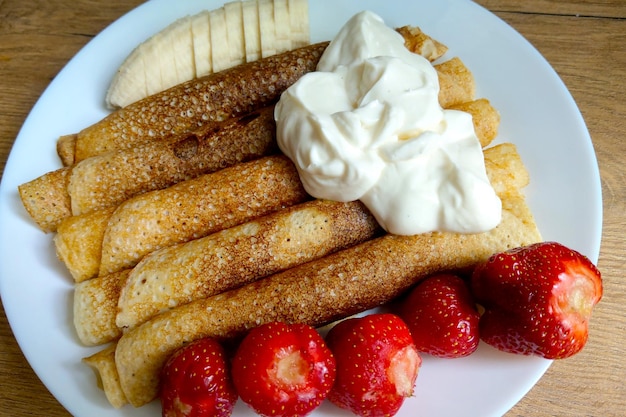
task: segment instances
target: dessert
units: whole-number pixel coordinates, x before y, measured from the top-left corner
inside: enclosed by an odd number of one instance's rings
[[[319,43],[230,68],[201,78],[191,80],[142,99],[112,113],[100,121],[82,130],[76,134],[72,161],[65,160],[71,164],[92,156],[116,149],[129,149],[140,143],[179,134],[209,123],[222,121],[232,117],[241,116],[273,103],[283,91],[304,73],[313,70],[327,43]]]
[[[165,188],[185,180],[242,162],[278,152],[275,142],[275,125],[272,106],[224,122],[206,125],[192,131],[173,136],[165,140],[144,143],[135,147],[106,153],[88,158],[75,164],[41,176],[19,187],[20,196],[31,217],[46,231],[54,231],[65,218],[116,205],[136,195],[149,191]],[[37,196],[47,196],[39,200]]]
[[[236,68],[176,86],[111,114],[104,119],[76,134],[62,136],[57,143],[57,150],[65,166],[74,166],[83,160],[113,151],[120,151],[86,163],[82,166],[105,166],[113,160],[129,163],[120,176],[139,170],[146,183],[158,182],[157,170],[146,170],[143,160],[166,155],[182,141],[183,145],[191,133],[218,139],[220,134],[210,133],[237,123],[229,120],[219,123],[230,116],[241,116],[248,121],[266,103],[271,105],[281,92],[304,72],[312,70],[327,43],[323,43],[316,47],[309,47]],[[53,233],[64,218],[82,213],[95,207],[113,204],[124,195],[131,196],[134,192],[125,187],[133,186],[124,180],[117,196],[111,196],[105,186],[103,199],[87,199],[86,203],[72,202],[70,185],[77,189],[83,180],[79,176],[72,182],[73,169],[61,168],[19,186],[20,196],[29,214],[44,231]],[[474,83],[472,75],[457,57],[435,66],[442,87],[439,97],[443,107],[473,101]],[[446,49],[433,45],[433,41],[415,28],[405,28],[401,32],[416,53],[424,53],[431,59],[439,58]],[[465,106],[476,116],[476,126],[488,125],[482,131],[489,137],[498,126],[497,113],[485,99]],[[235,140],[221,150],[226,155],[237,155],[241,150],[239,141]],[[264,141],[263,130],[254,130],[251,125],[246,134],[258,135]],[[221,86],[209,94],[203,94],[198,88],[210,89],[216,85]],[[136,185],[135,192],[144,192],[157,186],[143,187]],[[85,155],[76,157],[78,148],[86,149]],[[221,109],[212,108],[212,101],[221,103]],[[176,177],[170,172],[163,172],[164,177]],[[274,79],[273,83],[266,83],[262,77]],[[208,114],[201,103],[208,102]],[[282,76],[277,78],[271,75],[277,72]],[[291,81],[283,79],[288,72]],[[161,132],[154,129],[161,125]]]
[[[323,256],[366,240],[380,233],[379,227],[369,212],[358,202],[344,203],[316,200],[294,206],[199,239],[155,251],[148,255],[134,268],[94,278],[77,284],[74,295],[74,323],[81,342],[90,345],[104,344],[120,337],[124,329],[133,328],[154,316],[179,305],[220,293],[282,270]]]
[[[98,270],[98,275],[104,275],[134,266],[145,255],[157,249],[174,244],[189,241],[303,201],[310,198],[304,191],[292,164],[285,156],[277,155],[251,161],[185,181],[165,189],[142,194],[127,200],[119,206],[68,218],[61,225],[54,239],[59,257],[68,265],[72,260],[78,261],[69,268],[79,275],[90,279],[84,271]],[[94,258],[81,257],[77,259],[72,256],[80,247],[90,247]]]
[[[250,220],[255,217],[310,199],[304,189],[293,164],[284,156],[273,156],[241,164],[132,198],[115,207],[68,217],[59,225],[56,242],[59,254],[64,261],[93,255],[84,271],[68,266],[83,282],[76,287],[95,289],[86,298],[107,298],[106,314],[97,318],[94,327],[109,326],[104,339],[120,337],[110,346],[84,360],[101,373],[107,397],[116,408],[126,403],[141,406],[158,396],[160,370],[170,355],[184,344],[209,336],[219,341],[233,339],[264,323],[277,320],[319,326],[388,302],[430,274],[446,270],[470,268],[496,252],[539,241],[540,236],[520,189],[527,184],[528,176],[513,145],[505,144],[485,149],[497,132],[498,116],[486,100],[476,100],[474,79],[458,58],[434,65],[429,61],[441,56],[439,44],[422,37],[422,50],[429,59],[419,63],[429,75],[427,83],[435,87],[429,92],[434,111],[453,114],[464,120],[463,130],[471,131],[472,153],[478,156],[479,180],[489,185],[501,203],[497,227],[481,226],[480,230],[429,230],[423,233],[388,234],[378,237],[367,236],[337,251],[304,263],[295,264],[261,279],[247,277],[233,288],[201,298],[184,299],[129,324],[127,329],[111,300],[122,300],[118,295],[141,259],[159,250],[174,251],[175,246]],[[154,134],[166,140],[169,135],[258,110],[259,106],[271,105],[281,92],[316,67],[328,44],[323,43],[237,67],[177,86],[116,111],[102,121],[75,135],[68,135],[58,142],[66,163],[75,163],[105,152],[140,146]],[[273,201],[272,207],[253,199],[243,210],[229,198],[238,194],[247,198],[252,189]],[[267,180],[278,174],[275,166],[282,164],[289,180],[280,181],[269,193]],[[248,167],[268,162],[273,166],[263,175],[249,177]],[[197,87],[212,89],[220,88],[219,94],[210,97],[198,92]],[[195,215],[215,209],[218,213],[199,220]],[[411,135],[400,134],[401,146],[410,144]],[[474,111],[475,120],[452,106]],[[207,114],[205,99],[217,100]],[[192,107],[175,107],[189,97]],[[420,32],[409,28],[399,32],[413,36]],[[148,296],[159,290],[157,285],[148,285]],[[97,280],[111,278],[98,290]],[[178,100],[173,108],[167,104],[172,97]],[[86,339],[88,343],[101,343],[98,338]],[[250,210],[249,214],[236,218],[231,217]],[[276,64],[273,71],[268,68],[268,61]],[[284,201],[286,191],[296,191]],[[301,171],[299,159],[291,155]],[[212,182],[201,182],[210,176]]]
[[[150,401],[156,396],[159,369],[172,352],[189,341],[204,337],[212,337],[223,340],[243,335],[249,329],[270,321],[298,322],[318,326],[380,305],[398,296],[426,276],[442,271],[469,268],[499,251],[540,241],[540,236],[520,189],[518,179],[506,176],[493,178],[503,202],[502,222],[491,231],[477,234],[431,233],[410,236],[386,235],[270,276],[230,291],[204,299],[197,300],[160,314],[125,334],[119,339],[115,353],[115,361],[122,389],[131,405],[140,406]],[[513,159],[519,158],[510,144],[508,156]],[[506,165],[506,156],[493,162],[498,166]],[[496,151],[496,155],[508,155]]]
[[[110,85],[106,95],[106,103],[111,108],[120,108],[181,83],[248,62],[301,47],[309,44],[308,15],[308,2],[304,0],[252,0],[227,2],[223,7],[212,10],[204,10],[196,14],[178,19],[137,46],[121,64]]]

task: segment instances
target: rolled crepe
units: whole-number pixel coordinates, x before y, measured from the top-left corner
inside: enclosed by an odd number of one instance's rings
[[[67,190],[71,202],[72,214],[77,215],[101,208],[117,205],[134,196],[149,191],[162,189],[182,181],[276,152],[278,150],[275,139],[275,123],[273,117],[273,105],[255,112],[217,124],[205,126],[191,132],[176,136],[164,142],[159,141],[147,143],[130,149],[108,153],[83,160],[73,167]]]
[[[251,119],[247,116],[220,124],[208,124],[192,133],[187,132],[151,143],[143,142],[139,145],[120,150],[118,145],[112,146],[118,152],[109,152],[104,155],[91,157],[70,167],[46,174],[20,186],[20,196],[29,214],[44,231],[55,231],[62,219],[98,208],[116,204],[136,194],[165,187],[183,179],[218,169],[235,162],[244,161],[273,151],[274,141],[268,142],[269,116],[265,116],[245,125]],[[436,66],[440,84],[439,100],[444,109],[454,106],[473,115],[476,131],[484,146],[495,137],[499,121],[496,112],[485,99],[474,101],[474,79],[471,73],[457,57]],[[74,148],[66,144],[64,148],[66,153]],[[66,136],[65,141],[74,140],[72,136]],[[190,157],[196,151],[195,157]]]
[[[220,293],[260,278],[362,242],[374,236],[380,229],[373,217],[359,202],[344,203],[317,200],[301,204],[202,238],[156,251],[148,255],[131,270],[96,278],[77,284],[74,296],[74,320],[80,340],[87,345],[101,344],[117,339],[122,333],[121,328],[133,328],[155,315],[181,304]]]
[[[82,130],[76,135],[74,162],[117,149],[130,149],[140,143],[187,132],[210,122],[221,121],[246,114],[271,104],[278,99],[281,93],[305,73],[314,70],[321,55],[328,43],[325,42],[297,49],[238,66],[183,83],[129,105],[112,113],[100,121]]]
[[[28,213],[42,231],[46,232],[55,232],[62,219],[71,215],[71,203],[67,189],[71,172],[70,168],[62,168],[57,170],[47,173],[40,177],[18,186],[18,191],[23,205]]]
[[[449,108],[455,105],[472,101],[475,97],[475,92],[476,88],[474,78],[471,72],[458,57],[454,57],[449,60],[434,66],[437,71],[440,86],[439,97],[440,105],[444,108]]]
[[[76,139],[77,135],[75,134],[61,136],[57,141],[57,152],[64,166],[70,166],[75,163],[74,159]]]
[[[75,307],[75,321],[81,341],[86,344],[102,344],[121,336],[121,327],[132,328],[159,313],[185,303],[222,292],[370,238],[376,229],[369,212],[356,201],[348,204],[326,201],[313,201],[274,213],[266,217],[202,238],[156,251],[146,256],[131,272],[127,281],[118,280],[115,274],[96,278],[78,286],[74,296]],[[502,144],[485,150],[485,161],[491,182],[498,195],[505,195],[509,189],[516,190],[528,184],[528,176],[512,144]],[[92,297],[94,293],[103,293],[99,298]],[[112,286],[124,288],[111,291]]]
[[[120,408],[128,403],[128,402],[121,388],[117,371],[115,367],[115,358],[114,360],[116,345],[112,344],[103,350],[83,359],[83,363],[89,365],[94,371],[98,378],[98,385],[103,389],[108,400],[115,408]]]
[[[323,42],[244,64],[183,83],[127,106],[111,114],[101,121],[76,134],[73,146],[65,146],[65,159],[77,161],[115,149],[131,148],[142,142],[153,140],[184,132],[211,121],[219,121],[251,112],[276,101],[282,92],[305,73],[314,70],[328,42]],[[440,57],[446,50],[445,46],[426,35],[418,28],[406,27],[398,31],[404,37],[406,46],[412,51],[423,55],[432,60]],[[73,150],[75,155],[68,155]]]
[[[309,199],[300,182],[296,169],[286,156],[273,156],[241,164],[174,185],[166,189],[142,194],[121,204],[109,218],[102,242],[102,251],[99,275],[105,275],[134,266],[143,256],[157,249],[199,238],[215,232]]]
[[[497,136],[500,123],[500,113],[490,104],[489,100],[482,98],[475,100],[451,105],[448,109],[463,111],[471,114],[475,132],[483,148],[489,146]]]
[[[387,235],[288,270],[225,293],[190,303],[164,313],[123,335],[118,342],[115,359],[122,389],[131,404],[138,407],[157,397],[160,371],[164,363],[171,354],[186,343],[204,337],[213,337],[219,340],[234,338],[259,325],[272,321],[296,322],[319,326],[383,304],[398,296],[424,277],[437,272],[470,267],[486,259],[493,253],[538,241],[539,235],[532,223],[505,210],[502,223],[490,232],[473,235],[458,235],[445,233],[410,236]],[[517,203],[518,212],[524,211]]]
[[[477,234],[432,233],[410,236],[386,235],[270,276],[230,291],[183,305],[158,315],[122,336],[117,345],[115,359],[121,387],[129,402],[135,406],[141,406],[157,396],[160,369],[170,354],[185,343],[205,336],[225,340],[240,336],[249,329],[269,321],[301,322],[317,326],[378,306],[391,300],[425,277],[436,272],[468,268],[486,259],[494,253],[539,241],[541,237],[522,194],[517,187],[528,180],[526,171],[508,173],[503,169],[488,173],[503,201],[503,215],[501,224],[489,232]],[[492,155],[486,150],[486,156],[495,158],[486,167],[521,167],[513,145],[498,146]],[[509,165],[507,158],[515,162]]]
[[[111,212],[107,209],[88,213],[77,218],[67,218],[59,229],[55,238],[57,253],[77,282],[91,278],[96,267],[99,275],[105,275],[132,267],[146,254],[163,247],[199,238],[249,220],[304,201],[310,198],[303,189],[296,170],[290,160],[284,156],[270,156],[231,167],[187,181],[165,189],[145,193],[128,200]],[[85,252],[81,248],[92,248]],[[66,227],[65,222],[73,225]]]
[[[109,219],[115,210],[115,206],[94,211],[78,216],[67,217],[59,225],[53,240],[55,245],[57,256],[65,265],[76,282],[81,282],[97,276],[99,272],[102,250],[102,242]]]
[[[419,27],[411,26],[404,26],[397,29],[398,32],[404,37],[406,48],[412,52],[420,55],[432,62],[443,56],[448,50],[447,46],[425,34]]]
[[[114,325],[117,312],[117,303],[110,300],[118,300],[121,290],[125,283],[131,270],[129,269],[102,277],[99,277],[76,284],[74,293],[73,312],[74,327],[81,342],[87,346],[100,345],[118,339],[121,335],[121,331]]]
[[[190,132],[170,137],[168,140],[145,143],[134,148],[114,151],[86,159],[74,165],[46,174],[19,187],[24,206],[35,221],[47,231],[55,231],[64,218],[119,204],[138,194],[167,187],[176,183],[259,157],[276,153],[278,149],[275,140],[275,123],[273,119],[273,105],[258,111],[222,122],[204,126]]]
[[[315,200],[277,212],[273,214],[186,244],[170,247],[148,255],[130,274],[121,292],[118,303],[117,326],[127,328],[133,328],[160,312],[237,287],[257,279],[321,257],[369,239],[381,230],[371,214],[360,202],[343,203],[331,201]]]

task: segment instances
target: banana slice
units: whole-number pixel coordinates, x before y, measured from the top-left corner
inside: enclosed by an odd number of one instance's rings
[[[242,1],[242,7],[244,31],[245,52],[246,62],[250,62],[258,60],[261,56],[261,47],[260,26],[257,1]]]
[[[290,23],[290,27],[292,43],[292,48],[298,48],[310,44],[310,33],[308,13],[308,0],[288,0],[288,4]]]
[[[165,35],[161,32],[156,34],[148,41],[139,46],[139,50],[143,59],[146,84],[146,94],[151,95],[163,90],[161,67],[161,58]]]
[[[192,39],[193,46],[195,73],[198,78],[212,73],[212,61],[211,42],[209,24],[209,11],[205,10],[191,17],[191,28],[193,40]]]
[[[204,76],[237,65],[255,60],[309,44],[308,0],[234,0],[213,11],[206,10],[192,16],[187,16],[177,20],[135,48],[119,68],[112,80],[105,98],[107,105],[112,109],[126,106],[145,97],[194,78]]]
[[[291,49],[291,43],[290,34],[291,30],[290,23],[290,16],[288,6],[288,0],[274,0],[273,2],[276,43],[276,52],[281,53]]]
[[[187,16],[176,21],[171,27],[171,32],[169,38],[170,42],[171,52],[174,57],[175,69],[175,77],[167,80],[164,84],[164,88],[169,88],[180,83],[180,80],[189,80],[196,77],[193,38],[193,34],[191,26],[191,18]]]
[[[177,76],[175,60],[176,51],[173,48],[172,35],[174,27],[173,25],[168,32],[164,32],[157,34],[158,42],[154,42],[154,48],[158,58],[158,64],[160,68],[161,80],[161,89],[149,93],[152,94],[166,89],[176,84]]]
[[[211,11],[209,20],[211,40],[212,59],[213,71],[218,72],[230,67],[230,55],[228,33],[226,26],[226,18],[224,8],[222,8]]]
[[[107,92],[105,99],[106,103],[110,106],[121,107],[127,103],[131,103],[147,96],[146,79],[143,57],[137,46],[121,65],[115,75]]]
[[[228,40],[230,55],[230,66],[240,65],[246,61],[245,56],[245,51],[244,30],[242,4],[240,1],[226,3],[224,6],[226,22],[226,27],[228,35]]]
[[[261,54],[262,58],[276,54],[276,39],[275,30],[274,9],[273,0],[258,0],[258,8],[260,28],[261,48]]]

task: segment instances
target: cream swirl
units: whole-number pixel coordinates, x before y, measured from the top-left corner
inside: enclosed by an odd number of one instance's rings
[[[475,233],[490,230],[501,221],[501,203],[490,184],[486,174],[482,149],[474,131],[471,115],[463,112],[442,109],[438,101],[439,85],[436,71],[426,59],[407,50],[400,34],[385,25],[379,16],[367,11],[356,15],[343,27],[324,53],[315,72],[305,75],[282,95],[276,107],[277,137],[280,148],[295,163],[305,188],[313,197],[341,201],[361,200],[389,233],[408,235],[436,231]]]

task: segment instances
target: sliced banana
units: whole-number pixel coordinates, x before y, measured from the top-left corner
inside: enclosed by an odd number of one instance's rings
[[[174,85],[178,78],[176,70],[176,52],[173,47],[172,36],[167,36],[175,26],[172,26],[170,31],[157,34],[159,41],[154,43],[156,53],[158,56],[158,62],[160,67],[161,81],[161,85],[160,90],[150,92],[150,94],[164,90]]]
[[[224,6],[226,22],[226,27],[228,35],[228,40],[230,55],[230,66],[235,66],[246,62],[245,53],[244,27],[243,18],[242,3],[239,1],[227,3]]]
[[[292,43],[292,48],[297,48],[310,44],[310,31],[308,13],[308,0],[288,0],[289,15],[290,21],[290,27]]]
[[[237,65],[309,44],[308,0],[245,0],[226,3],[223,7],[210,11],[206,10],[192,16],[187,16],[177,20],[135,48],[118,69],[109,87],[105,99],[109,108],[119,108],[180,83]]]
[[[209,24],[209,18],[210,12],[207,10],[199,13],[191,17],[191,25],[193,49],[194,53],[194,59],[195,73],[198,78],[212,73],[212,61],[211,42]]]
[[[276,54],[276,36],[275,31],[274,8],[272,0],[258,0],[258,8],[260,28],[261,48],[262,46],[261,54],[262,58]]]
[[[170,46],[174,57],[176,77],[168,80],[164,85],[165,89],[181,83],[179,80],[188,80],[196,77],[194,49],[193,42],[193,34],[191,26],[191,18],[187,16],[176,21],[172,26],[169,38],[171,43]]]
[[[290,36],[291,32],[290,21],[290,17],[288,5],[288,0],[274,0],[273,3],[275,32],[276,40],[276,52],[279,53],[287,51],[291,49],[291,41]]]
[[[162,55],[164,34],[162,33],[157,33],[148,41],[139,46],[139,51],[143,58],[145,79],[146,92],[149,96],[163,90],[161,71],[161,60],[160,55]]]
[[[211,38],[213,72],[218,72],[230,67],[230,55],[228,33],[226,26],[226,17],[224,7],[211,12],[209,21]]]
[[[146,76],[144,66],[144,59],[137,46],[130,54],[119,68],[115,75],[107,92],[105,99],[106,103],[110,106],[121,107],[127,103],[131,103],[148,96],[146,85]]]
[[[258,60],[261,56],[261,45],[260,26],[257,1],[255,0],[242,2],[242,7],[244,31],[244,38],[246,62],[250,62]]]

